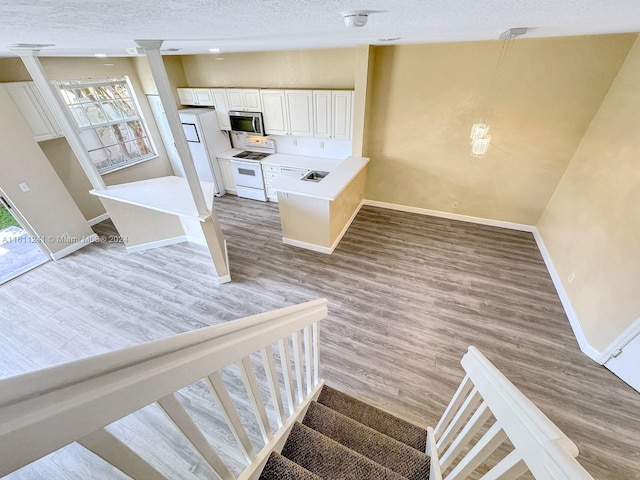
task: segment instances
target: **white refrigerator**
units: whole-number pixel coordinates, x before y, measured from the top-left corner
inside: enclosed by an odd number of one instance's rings
[[[231,148],[228,133],[220,130],[215,109],[203,108],[190,108],[179,110],[183,129],[188,142],[198,176],[201,181],[212,182],[215,186],[215,195],[220,196],[226,193],[217,157],[221,153]],[[184,177],[184,171],[175,173]]]

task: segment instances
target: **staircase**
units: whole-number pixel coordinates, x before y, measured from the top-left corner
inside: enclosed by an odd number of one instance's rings
[[[302,479],[323,479],[424,480],[429,477],[430,458],[425,453],[427,431],[325,385],[316,401],[311,402],[303,421],[295,423],[281,453],[272,453],[260,477],[261,480]]]
[[[117,428],[119,422],[153,404],[175,432],[171,455],[177,457],[186,452],[212,473],[196,477],[226,480],[315,479],[463,480],[481,475],[482,480],[508,480],[530,473],[536,480],[594,480],[575,459],[579,452],[575,444],[561,431],[474,347],[470,347],[461,362],[465,376],[436,426],[422,429],[325,385],[320,375],[320,323],[327,315],[327,300],[320,299],[308,302],[10,378],[0,380],[0,478],[74,442],[95,461],[100,459],[135,480],[170,480],[186,477],[172,469],[160,452],[140,450]],[[214,408],[226,424],[207,434],[206,415]],[[168,430],[162,426],[145,432],[150,446]],[[203,399],[207,410],[193,410],[192,399]],[[193,388],[196,396],[190,398],[183,389]],[[228,376],[231,365],[238,376]]]

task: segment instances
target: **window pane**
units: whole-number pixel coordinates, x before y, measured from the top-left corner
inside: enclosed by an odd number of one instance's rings
[[[113,121],[122,120],[122,113],[118,106],[117,102],[103,102],[101,105],[106,117],[107,121]]]
[[[85,111],[81,106],[72,106],[70,108],[73,116],[77,123],[79,127],[86,127],[91,125]]]
[[[106,117],[103,112],[100,103],[93,103],[84,104],[85,111],[87,116],[89,120],[92,125],[98,125],[106,121]]]

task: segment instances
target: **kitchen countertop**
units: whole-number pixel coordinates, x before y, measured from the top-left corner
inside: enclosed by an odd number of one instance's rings
[[[201,217],[198,213],[186,178],[174,176],[167,176],[128,183],[110,186],[103,190],[91,190],[90,193],[97,196],[151,209],[162,212],[182,216],[195,217],[203,221],[211,215],[214,195],[214,184],[209,182],[200,182],[201,184],[207,208],[209,213]]]
[[[332,171],[344,160],[336,159],[324,158],[289,154],[275,153],[264,159],[261,163],[265,165],[269,165],[296,168],[300,168],[309,170]]]
[[[327,159],[280,154],[274,154],[262,163],[269,164],[306,168],[310,166],[309,170],[321,170],[331,172],[319,182],[310,182],[292,177],[280,177],[273,182],[272,188],[280,192],[317,198],[331,201],[335,200],[342,191],[367,164],[370,159],[363,157],[350,156],[343,160]],[[297,163],[290,165],[285,165],[279,157],[293,157],[287,160]]]
[[[216,157],[219,158],[230,159],[235,155],[241,152],[246,151],[246,149],[234,148],[231,149],[217,154],[216,153]]]

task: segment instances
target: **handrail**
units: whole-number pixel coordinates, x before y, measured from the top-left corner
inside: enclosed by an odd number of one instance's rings
[[[132,347],[5,379],[0,382],[0,476],[7,474],[63,446],[92,434],[113,422],[225,367],[300,330],[315,324],[327,315],[327,299],[320,299],[301,304],[190,332]]]
[[[592,480],[592,476],[574,459],[578,454],[578,447],[519,390],[483,355],[475,347],[470,346],[461,363],[493,414],[530,471],[538,479]]]

